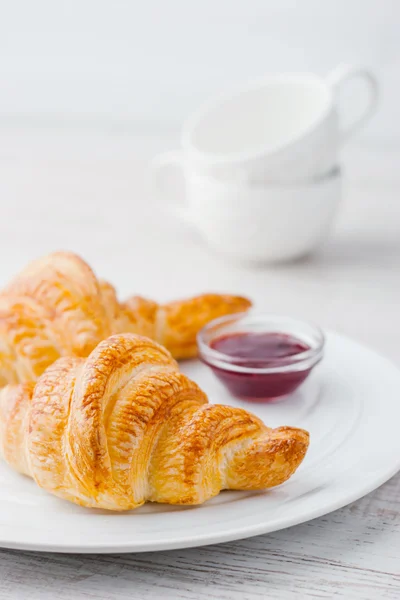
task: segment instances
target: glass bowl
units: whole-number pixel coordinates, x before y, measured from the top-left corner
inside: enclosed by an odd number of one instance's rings
[[[251,311],[246,313],[225,316],[211,321],[200,331],[197,337],[200,359],[212,369],[218,378],[234,396],[251,401],[270,401],[287,396],[299,387],[306,379],[315,365],[322,360],[325,340],[322,331],[315,325],[285,316],[273,315]]]

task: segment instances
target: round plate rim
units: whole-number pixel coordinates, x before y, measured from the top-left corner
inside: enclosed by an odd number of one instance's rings
[[[312,510],[308,508],[296,513],[292,518],[284,516],[271,521],[232,529],[224,532],[211,532],[190,537],[190,535],[173,539],[134,543],[98,543],[85,543],[78,546],[70,543],[60,544],[48,543],[44,541],[40,543],[18,542],[8,539],[2,539],[0,531],[0,548],[31,551],[65,553],[94,554],[129,553],[173,550],[197,547],[243,539],[277,531],[307,522],[331,513],[358,500],[381,486],[397,473],[400,469],[400,453],[396,462],[379,476],[375,478],[345,497],[341,497],[331,504],[325,504]],[[400,370],[391,360],[367,346],[347,336],[329,330],[325,332],[328,339],[333,336],[342,343],[351,343],[358,346],[362,351],[367,352],[384,361],[390,369],[396,371],[400,381]]]

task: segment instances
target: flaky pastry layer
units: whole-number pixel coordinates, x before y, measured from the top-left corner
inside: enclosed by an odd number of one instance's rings
[[[102,341],[87,358],[71,357],[60,358],[41,375],[37,382],[6,386],[0,393],[0,453],[12,468],[31,477],[44,489],[60,497],[83,506],[123,511],[135,508],[147,501],[178,504],[201,504],[224,489],[245,490],[259,490],[279,485],[290,477],[302,461],[308,448],[309,436],[304,430],[291,427],[269,428],[257,417],[240,408],[209,404],[205,393],[178,369],[178,365],[166,349],[148,338],[132,334],[119,334]]]
[[[207,322],[222,315],[245,311],[250,307],[250,302],[245,298],[227,295],[207,294],[194,298],[161,305],[153,301],[135,295],[124,302],[119,302],[112,284],[97,279],[91,268],[76,254],[65,252],[57,252],[35,261],[26,267],[0,294],[0,386],[10,383],[34,381],[60,356],[87,357],[99,342],[113,334],[128,332],[147,336],[166,346],[177,359],[194,357],[197,353],[196,334]]]

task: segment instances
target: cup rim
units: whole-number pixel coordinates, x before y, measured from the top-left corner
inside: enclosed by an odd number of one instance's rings
[[[196,337],[200,356],[205,363],[212,367],[216,367],[222,370],[246,374],[265,374],[301,371],[313,368],[323,357],[325,342],[325,336],[320,327],[311,322],[288,316],[262,312],[254,310],[228,315],[215,319],[202,328]],[[241,359],[237,357],[233,357],[211,347],[210,342],[213,338],[208,341],[208,335],[212,330],[217,331],[232,322],[239,323],[253,319],[265,326],[269,323],[281,324],[286,323],[295,324],[302,329],[309,329],[315,337],[313,345],[309,345],[309,349],[305,351],[286,358],[280,365],[268,366],[246,366],[246,363],[254,363],[254,359]],[[290,326],[288,326],[281,333],[290,333]],[[243,331],[247,330],[244,325]]]
[[[195,160],[204,165],[212,165],[219,166],[229,164],[248,163],[258,159],[261,155],[266,154],[271,158],[283,151],[292,148],[313,131],[317,129],[329,115],[333,107],[333,99],[329,83],[314,73],[279,73],[253,79],[241,87],[231,91],[218,94],[200,106],[185,122],[181,135],[181,144],[184,151],[195,156]],[[281,81],[308,82],[325,90],[326,94],[326,104],[314,120],[294,135],[290,140],[271,145],[265,144],[259,146],[250,151],[240,151],[223,154],[203,151],[195,147],[191,139],[193,132],[207,114],[219,107],[226,101],[239,97],[241,94],[259,89],[268,84]]]

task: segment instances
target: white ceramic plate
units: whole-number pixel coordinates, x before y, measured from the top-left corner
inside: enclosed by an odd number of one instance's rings
[[[0,464],[0,547],[67,552],[129,552],[191,547],[237,539],[273,531],[310,520],[339,508],[361,497],[385,482],[400,469],[400,437],[397,430],[400,417],[400,372],[390,362],[356,343],[335,334],[328,334],[325,358],[302,388],[292,397],[280,403],[266,405],[242,403],[234,399],[221,387],[207,367],[196,361],[184,365],[183,370],[201,385],[209,395],[211,401],[243,406],[259,415],[269,426],[292,425],[309,429],[311,436],[310,449],[303,463],[296,473],[286,484],[266,492],[224,492],[201,507],[185,507],[150,504],[128,513],[114,513],[85,509],[55,498],[38,488],[34,482],[13,472],[4,464]]]

